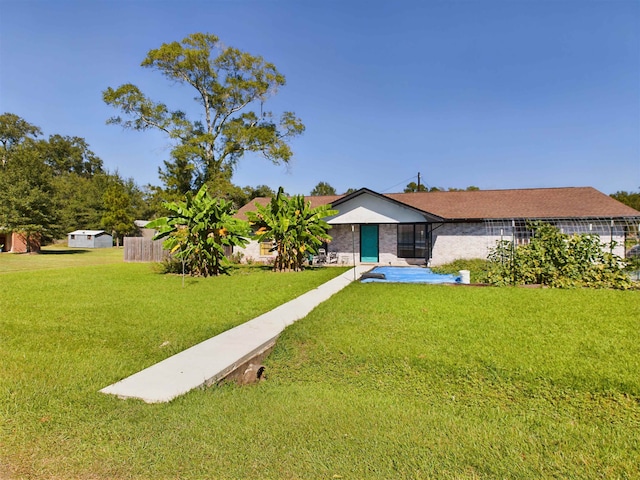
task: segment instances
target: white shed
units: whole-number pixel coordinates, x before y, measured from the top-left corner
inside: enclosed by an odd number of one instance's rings
[[[109,248],[113,247],[113,239],[111,235],[102,230],[77,230],[68,234],[68,247],[95,248]]]

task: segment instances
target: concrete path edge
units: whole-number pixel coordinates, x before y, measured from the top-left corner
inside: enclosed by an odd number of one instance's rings
[[[348,285],[372,267],[369,266],[357,266],[335,278],[304,294],[264,314],[191,347],[122,380],[100,390],[101,393],[113,395],[123,399],[132,398],[140,399],[148,403],[158,403],[167,402],[196,388],[213,384],[221,380],[243,363],[271,348],[282,331],[289,325],[306,316],[318,305]]]

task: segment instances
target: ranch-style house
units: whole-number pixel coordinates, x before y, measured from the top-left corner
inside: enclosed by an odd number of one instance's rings
[[[448,191],[382,194],[363,188],[349,195],[305,197],[312,207],[329,204],[339,213],[325,219],[332,227],[329,233],[333,240],[324,247],[328,256],[337,264],[429,265],[434,266],[448,263],[457,259],[486,258],[489,251],[500,240],[508,240],[519,244],[528,242],[532,231],[526,227],[531,221],[549,222],[568,234],[590,233],[599,235],[604,245],[615,241],[614,253],[624,258],[624,246],[627,236],[637,232],[640,224],[640,213],[591,187],[568,187],[500,190]],[[269,262],[276,253],[270,252],[272,245],[252,242],[243,249],[233,249],[256,261]],[[239,210],[238,217],[246,219],[246,211],[256,210],[255,204],[266,205],[271,199],[262,197],[256,199]]]

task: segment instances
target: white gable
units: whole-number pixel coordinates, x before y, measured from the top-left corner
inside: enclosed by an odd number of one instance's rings
[[[374,224],[397,223],[412,223],[425,222],[425,216],[413,209],[402,205],[386,198],[373,195],[364,191],[363,193],[334,207],[332,207],[340,212],[336,215],[325,219],[328,223],[333,225],[344,224]]]

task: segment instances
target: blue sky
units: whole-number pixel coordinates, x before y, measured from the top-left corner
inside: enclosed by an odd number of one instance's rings
[[[232,179],[238,185],[284,186],[287,192],[308,194],[319,181],[329,182],[340,193],[349,188],[367,187],[380,192],[399,191],[420,172],[426,185],[463,188],[472,185],[485,189],[573,186],[593,186],[606,193],[640,190],[640,0],[454,1],[297,1],[293,0],[229,1],[68,1],[0,0],[0,112],[12,112],[41,128],[46,136],[56,133],[84,137],[108,169],[133,178],[140,184],[160,184],[156,170],[169,156],[168,140],[156,131],[136,132],[104,124],[116,112],[101,101],[103,89],[131,82],[154,99],[196,115],[200,114],[188,88],[168,84],[160,74],[138,66],[149,50],[199,31],[217,34],[224,43],[258,55],[274,63],[287,79],[287,85],[264,107],[276,112],[293,109],[306,126],[306,133],[291,143],[296,156],[288,166],[275,166],[260,157],[244,157]]]

